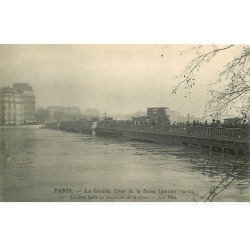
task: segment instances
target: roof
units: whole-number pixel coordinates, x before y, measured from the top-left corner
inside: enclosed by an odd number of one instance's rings
[[[13,87],[14,89],[23,90],[28,90],[32,91],[34,89],[27,83],[13,83]]]
[[[167,107],[150,107],[147,109],[170,109]]]
[[[12,93],[13,91],[13,89],[9,87],[2,87],[0,90],[1,93]]]

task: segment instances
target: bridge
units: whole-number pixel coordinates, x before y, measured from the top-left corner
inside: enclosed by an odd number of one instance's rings
[[[83,123],[77,121],[73,122],[68,121],[65,122],[49,124],[45,127],[49,128],[56,129],[68,132],[85,133],[90,134],[94,133],[98,136],[119,137],[131,140],[140,140],[161,143],[186,146],[206,149],[210,151],[215,151],[219,153],[227,153],[237,155],[243,155],[248,156],[249,154],[250,136],[249,129],[245,128],[236,128],[214,127],[186,126],[168,125],[170,126],[162,125],[143,125],[128,123],[122,124],[118,122],[106,123],[98,123],[97,126],[92,126],[91,122]]]
[[[45,128],[51,129],[64,131],[66,132],[79,133],[88,134],[92,134],[91,123],[85,124],[85,125],[81,123],[77,122],[69,121],[65,121],[61,122],[57,122],[46,124]]]
[[[228,153],[238,155],[249,155],[249,146],[250,142],[249,133],[249,129],[235,128],[214,127],[184,126],[179,126],[171,125],[167,126],[161,125],[148,126],[129,124],[131,125],[124,125],[124,127],[118,126],[110,126],[101,125],[97,127],[96,131],[97,135],[102,135],[118,137],[124,137],[130,139],[139,140],[143,140],[162,143],[184,145],[190,147],[194,147],[207,149],[210,151],[215,151],[221,153]]]

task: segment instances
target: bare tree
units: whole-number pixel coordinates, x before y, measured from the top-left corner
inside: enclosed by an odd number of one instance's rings
[[[208,91],[212,97],[206,105],[205,113],[206,117],[210,113],[210,117],[215,114],[219,115],[227,113],[229,110],[233,110],[243,117],[247,117],[250,107],[250,46],[240,45],[242,46],[232,45],[222,46],[210,45],[208,51],[208,46],[203,46],[195,46],[188,50],[182,53],[190,53],[190,51],[195,52],[195,57],[188,64],[180,76],[178,76],[178,83],[173,92],[174,95],[182,86],[189,93],[196,83],[196,76],[200,69],[207,63],[212,63],[213,59],[219,55],[235,48],[239,50],[237,56],[230,60],[218,74],[217,80],[208,84],[210,89]],[[219,87],[219,90],[215,89]]]
[[[242,161],[235,161],[231,167],[229,166],[228,165],[229,170],[227,173],[221,174],[218,173],[217,175],[220,176],[221,180],[207,192],[205,194],[201,195],[194,193],[195,196],[194,196],[193,200],[196,201],[212,202],[215,198],[225,190],[229,188],[230,188],[231,184],[236,181],[238,180],[239,176],[246,166],[247,163],[248,162],[240,160]],[[198,196],[198,201],[197,199]]]

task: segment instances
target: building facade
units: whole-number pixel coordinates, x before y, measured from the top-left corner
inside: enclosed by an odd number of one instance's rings
[[[4,87],[0,89],[0,125],[17,125],[30,124],[35,121],[35,97],[33,89],[29,84],[25,83],[15,83],[12,88],[8,87]]]
[[[94,108],[86,108],[85,110],[85,114],[86,116],[91,118],[96,117],[94,118],[99,117],[100,113],[99,110],[98,110]]]
[[[46,108],[47,112],[48,110],[50,114],[50,122],[57,121],[74,120],[81,118],[81,111],[79,107],[70,107],[54,106],[50,106]]]
[[[45,109],[47,110],[52,114],[58,112],[62,112],[68,115],[80,115],[81,113],[81,109],[78,107],[70,107],[54,106],[50,106]]]

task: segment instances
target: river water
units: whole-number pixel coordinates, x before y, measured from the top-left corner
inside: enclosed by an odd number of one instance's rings
[[[249,165],[240,159],[236,159],[221,155],[211,155],[204,151],[182,147],[164,145],[146,142],[130,141],[96,137],[88,135],[58,131],[46,129],[42,129],[36,126],[0,128],[0,201],[7,201],[168,201],[204,201],[209,194],[214,194],[213,190],[217,192],[212,201],[250,201],[250,176]],[[219,184],[224,178],[226,182],[224,191]],[[234,165],[238,166],[236,170],[232,171]]]

